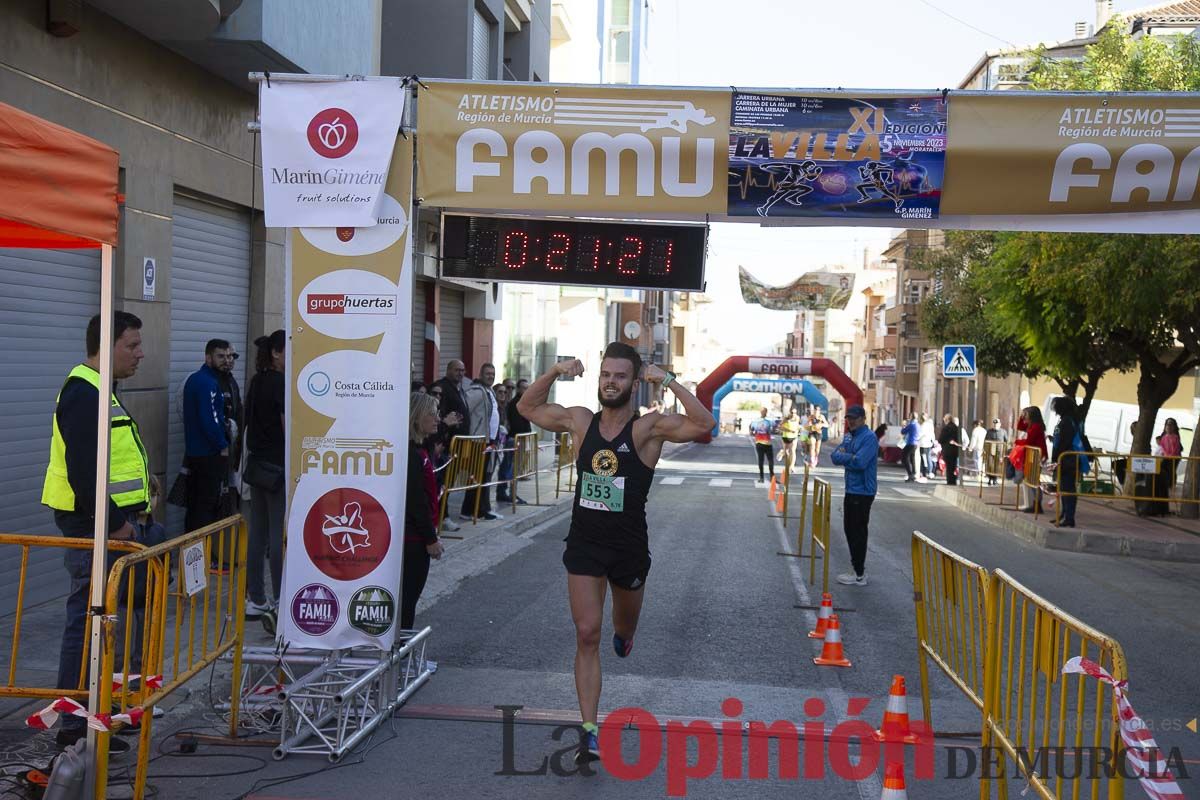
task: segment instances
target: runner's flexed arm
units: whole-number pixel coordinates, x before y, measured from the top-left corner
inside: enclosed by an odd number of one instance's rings
[[[669,442],[681,443],[693,441],[700,436],[712,430],[716,423],[712,413],[688,390],[675,380],[675,376],[652,364],[647,364],[643,372],[643,378],[652,384],[671,389],[684,408],[685,414],[660,415],[654,426],[653,435]]]
[[[585,419],[590,422],[591,414],[589,410],[578,407],[567,408],[559,404],[547,402],[550,390],[556,380],[560,377],[578,377],[584,373],[583,363],[577,359],[559,362],[527,388],[517,406],[518,411],[528,420],[546,430],[553,432],[576,432],[576,419]]]

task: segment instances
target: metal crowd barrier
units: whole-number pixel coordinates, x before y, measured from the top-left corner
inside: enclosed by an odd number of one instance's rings
[[[819,548],[821,554],[819,558],[823,561],[822,594],[829,591],[829,561],[828,554],[832,499],[831,486],[829,482],[820,478],[814,478],[812,482],[812,518],[811,529],[812,557],[810,561],[810,586],[815,584],[817,553]]]
[[[1008,451],[1006,442],[995,440],[985,441],[982,457],[982,469],[978,475],[979,485],[979,495],[982,499],[985,479],[999,479],[1001,487],[1001,505],[1003,501],[1003,488],[1005,473],[1004,467]],[[974,472],[972,468],[967,471]]]
[[[803,477],[799,492],[800,504],[800,511],[797,530],[797,549],[795,553],[780,552],[779,555],[800,558],[804,558],[805,525],[808,507],[808,489],[810,481],[810,467],[807,460],[804,465]],[[788,497],[790,493],[790,475],[786,475],[785,479],[783,515],[785,529],[787,524],[788,510]],[[815,549],[814,553],[811,557],[815,557]]]
[[[237,735],[246,584],[247,533],[243,517],[235,515],[155,546],[119,558],[109,572],[103,626],[104,643],[98,707],[119,709],[122,713],[133,707],[143,707],[133,797],[137,800],[144,798],[148,765],[152,754],[153,707],[231,650],[233,661],[230,736]],[[109,732],[97,733],[95,799],[102,800],[106,795]],[[158,689],[145,683],[146,676],[163,676]],[[117,676],[143,675],[134,686],[132,678],[113,680]],[[210,564],[229,565],[211,571]]]
[[[482,484],[486,458],[486,440],[484,436],[454,436],[451,441],[449,464],[441,497],[440,519],[447,520],[447,508],[450,495],[454,492],[466,491],[480,488]],[[477,522],[481,493],[477,493],[472,515],[473,522]]]
[[[932,660],[979,709],[983,711],[987,622],[991,615],[987,604],[989,577],[987,570],[941,546],[918,531],[913,531],[911,543],[914,606],[916,621],[923,712],[926,724],[932,726],[930,691],[927,660]]]
[[[93,538],[83,538],[13,534],[0,534],[0,544],[20,548],[20,561],[17,583],[16,609],[13,618],[6,685],[0,687],[0,697],[57,699],[61,697],[68,697],[86,704],[89,696],[87,685],[90,633],[86,627],[83,633],[80,681],[75,688],[61,688],[50,686],[31,685],[26,681],[34,681],[32,677],[26,678],[23,670],[18,667],[26,590],[28,586],[28,568],[31,549],[83,550],[91,552],[94,544]],[[109,553],[124,553],[137,552],[145,549],[142,545],[128,541],[109,541]],[[19,677],[23,683],[18,684]]]
[[[1061,520],[1061,499],[1065,496],[1099,498],[1108,501],[1124,500],[1147,503],[1200,504],[1200,496],[1185,496],[1181,487],[1178,497],[1171,494],[1179,481],[1180,464],[1184,466],[1183,487],[1192,486],[1194,493],[1200,485],[1196,475],[1200,472],[1200,458],[1127,454],[1106,451],[1094,452],[1069,451],[1056,455],[1054,479],[1056,502],[1055,521]],[[1076,491],[1062,492],[1063,460],[1069,457],[1073,459]],[[1138,493],[1138,475],[1145,476],[1151,483],[1150,493]],[[1089,471],[1083,474],[1079,469],[1079,455],[1087,456],[1091,462]],[[1167,492],[1164,497],[1155,494],[1160,485]],[[1126,486],[1132,484],[1133,494],[1125,492]],[[1103,461],[1109,462],[1107,470],[1100,469]]]
[[[575,477],[575,463],[577,455],[571,433],[563,432],[558,434],[557,465],[555,499],[559,497],[560,491],[573,492]],[[561,489],[561,483],[562,473],[565,468],[569,472],[565,489]]]
[[[1019,488],[1030,489],[1033,493],[1034,513],[1036,517],[1041,510],[1041,493],[1043,456],[1040,448],[1026,446],[1023,450],[1023,468],[1021,482]],[[1015,508],[1020,509],[1021,497],[1021,492],[1018,490]]]
[[[531,433],[518,434],[515,438],[514,453],[514,466],[510,489],[510,495],[512,499],[512,507],[515,513],[517,493],[517,481],[523,478],[534,478],[535,504],[540,506],[540,485],[536,478],[539,471],[539,457],[540,451],[537,433]]]
[[[998,745],[1002,750],[997,776],[1008,775],[1006,759],[1011,758],[1037,796],[1045,800],[1082,796],[1122,800],[1124,779],[1119,768],[1107,776],[1103,769],[1089,770],[1086,759],[1099,757],[1102,747],[1119,759],[1121,741],[1113,693],[1106,686],[1083,675],[1062,675],[1062,666],[1072,656],[1082,656],[1098,663],[1118,681],[1128,678],[1123,650],[1115,640],[1073,617],[1015,581],[1002,570],[996,570],[989,579],[988,606],[991,612],[988,627],[982,742],[985,754]],[[1082,760],[1083,768],[1054,769],[1053,779],[1046,774],[1047,747]],[[980,772],[980,798],[991,798],[989,771]],[[1007,798],[1007,780],[1003,776],[997,779],[1000,798]]]

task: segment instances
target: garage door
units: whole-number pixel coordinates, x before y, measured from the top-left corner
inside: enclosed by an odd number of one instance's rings
[[[88,320],[99,310],[100,258],[97,251],[79,250],[56,251],[0,249],[0,374],[5,375],[0,387],[0,403],[5,411],[0,416],[0,532],[57,535],[51,511],[40,504],[42,484],[48,460],[52,418],[56,398],[68,372],[85,359],[85,331]],[[32,551],[27,576],[26,607],[66,593],[67,582],[60,551]],[[15,611],[20,552],[17,548],[0,548],[0,616]]]
[[[440,293],[440,352],[438,376],[444,375],[447,364],[450,360],[463,358],[463,338],[464,292],[442,286]]]
[[[425,295],[425,290],[428,283],[420,280],[414,280],[412,314],[411,366],[410,371],[413,381],[424,381],[424,349],[426,324],[425,319],[426,308]]]
[[[240,210],[176,194],[174,203],[170,284],[171,288],[171,324],[169,382],[172,406],[169,415],[167,477],[168,487],[174,479],[184,456],[184,431],[178,403],[179,392],[187,377],[203,364],[205,343],[212,338],[225,338],[240,355],[234,372],[244,398],[247,370],[252,369],[253,353],[247,346],[250,281],[250,230],[248,216]],[[175,506],[168,506],[167,530],[173,534],[183,532],[184,510]]]

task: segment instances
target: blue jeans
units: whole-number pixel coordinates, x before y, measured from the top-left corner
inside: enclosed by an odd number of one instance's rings
[[[66,602],[66,616],[60,653],[57,687],[67,689],[74,689],[79,686],[84,640],[88,632],[88,609],[90,601],[90,586],[93,557],[92,551],[69,549],[64,552],[64,564],[70,576],[70,590]],[[131,672],[140,672],[141,657],[142,611],[138,609],[134,612],[136,620],[131,638]],[[86,719],[71,715],[64,715],[60,718],[62,731],[81,732],[86,728]],[[109,551],[107,558],[108,569],[123,553]],[[118,652],[116,664],[117,671],[124,671]],[[116,639],[119,644],[124,641],[124,635],[119,630]]]
[[[499,469],[498,480],[511,481],[514,469],[514,453],[508,452],[503,454]],[[505,502],[511,499],[509,495],[511,484],[499,485],[496,492],[497,502]]]

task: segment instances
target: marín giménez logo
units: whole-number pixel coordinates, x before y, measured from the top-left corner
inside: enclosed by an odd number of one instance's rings
[[[308,388],[311,394],[317,397],[321,397],[328,393],[331,387],[331,381],[328,375],[323,372],[315,372],[310,375],[307,384]]]
[[[317,113],[310,122],[307,129],[307,138],[310,145],[317,154],[330,159],[340,158],[350,153],[357,144],[359,133],[357,122],[349,112],[340,108],[328,108]]]
[[[396,295],[388,294],[346,294],[307,294],[305,304],[309,314],[357,314],[394,315],[396,308]]]

